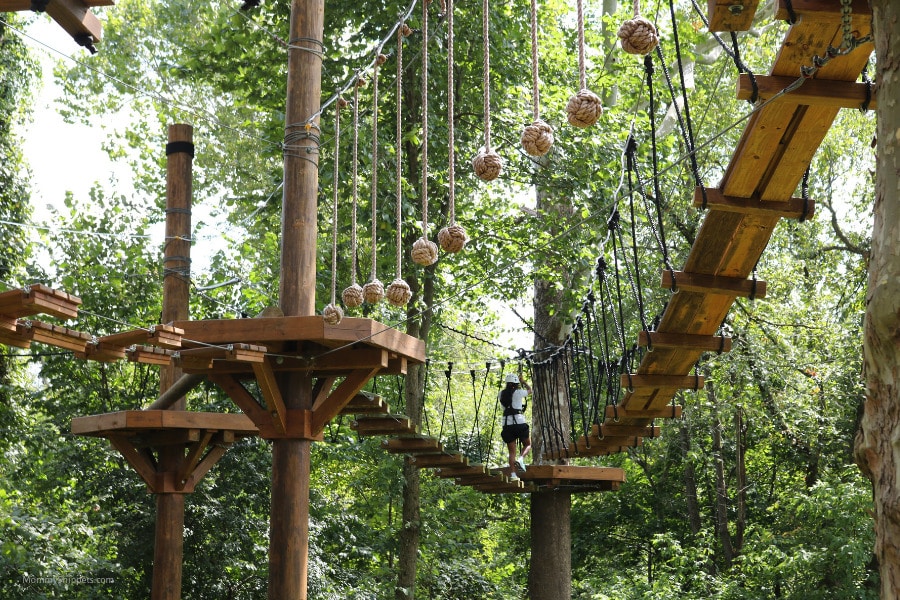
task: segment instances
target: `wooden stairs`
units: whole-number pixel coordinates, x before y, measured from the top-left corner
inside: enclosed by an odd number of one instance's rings
[[[484,493],[531,493],[551,489],[563,489],[572,492],[616,491],[625,479],[624,471],[618,468],[557,465],[531,465],[523,472],[518,473],[519,480],[510,479],[510,468],[491,468],[481,464],[470,463],[464,454],[444,448],[438,439],[419,433],[406,416],[391,414],[389,407],[380,396],[360,391],[343,409],[342,414],[353,416],[351,427],[360,437],[381,436],[391,436],[382,441],[382,447],[389,453],[406,455],[408,463],[420,469],[431,469],[436,476],[443,478],[452,478],[457,485],[467,486]]]

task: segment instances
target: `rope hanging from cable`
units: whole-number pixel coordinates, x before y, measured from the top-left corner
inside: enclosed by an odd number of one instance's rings
[[[538,71],[538,60],[539,56],[538,41],[537,0],[531,0],[531,18],[530,22],[531,44],[532,106],[532,123],[524,128],[520,140],[523,148],[527,154],[537,157],[547,154],[550,150],[554,141],[553,130],[551,126],[540,118],[539,78]]]
[[[397,43],[396,109],[396,135],[395,139],[396,171],[395,175],[396,191],[395,219],[396,239],[396,261],[395,278],[384,292],[390,304],[397,307],[405,306],[409,301],[412,294],[408,283],[401,277],[402,261],[402,167],[402,85],[403,63],[403,40],[411,34],[411,30],[405,22],[398,28]]]
[[[342,298],[344,305],[348,308],[359,307],[363,301],[363,289],[357,282],[356,264],[357,258],[357,218],[358,196],[358,149],[359,127],[359,88],[365,84],[357,72],[357,78],[354,86],[353,107],[353,132],[352,155],[352,196],[351,231],[351,284],[342,291]]]
[[[335,105],[335,146],[333,164],[333,174],[332,183],[333,187],[332,204],[332,233],[331,290],[330,303],[324,307],[322,315],[326,323],[333,325],[339,324],[343,317],[343,311],[336,301],[337,273],[337,243],[338,193],[340,122],[340,113],[346,102],[341,97]]]
[[[447,0],[447,16],[448,38],[447,43],[448,65],[448,98],[447,102],[448,110],[448,137],[449,141],[448,154],[448,169],[449,191],[448,209],[449,215],[449,225],[441,229],[438,234],[438,242],[442,250],[449,253],[456,253],[462,250],[468,239],[464,229],[455,222],[455,125],[454,102],[455,93],[454,70],[454,0]]]
[[[423,0],[422,33],[423,44],[422,55],[422,133],[421,168],[422,224],[422,236],[414,242],[411,252],[411,258],[415,263],[426,267],[436,263],[438,256],[437,244],[428,239],[428,39],[428,10],[431,0]]]

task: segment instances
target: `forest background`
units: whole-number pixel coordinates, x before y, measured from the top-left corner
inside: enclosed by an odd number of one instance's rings
[[[819,212],[813,220],[780,224],[757,269],[768,285],[767,300],[738,301],[725,324],[735,341],[732,353],[709,356],[702,366],[712,384],[679,397],[685,418],[661,422],[662,435],[622,454],[587,463],[624,467],[629,480],[615,493],[575,495],[571,511],[573,598],[876,598],[871,486],[854,463],[852,447],[862,400],[861,347],[874,173],[873,114],[843,110],[811,167],[807,188]],[[75,329],[101,334],[159,322],[163,248],[145,237],[164,218],[166,125],[185,121],[195,126],[195,201],[216,221],[217,240],[196,239],[192,319],[251,316],[277,302],[287,4],[266,2],[246,12],[238,4],[125,0],[103,10],[104,38],[97,56],[75,51],[54,70],[67,91],[59,113],[73,122],[128,111],[132,120],[108,137],[108,152],[133,172],[133,191],[97,183],[87,195],[66,195],[41,231],[31,228],[30,179],[15,126],[28,121],[38,62],[21,35],[32,16],[4,14],[0,32],[0,149],[0,282],[5,290],[37,281],[71,292],[85,301]],[[500,181],[485,185],[470,173],[468,161],[483,143],[481,4],[460,2],[456,10],[456,217],[472,238],[466,251],[425,270],[403,266],[416,295],[409,314],[378,306],[367,315],[402,328],[410,316],[427,341],[431,367],[424,402],[425,424],[435,428],[451,397],[459,427],[494,442],[488,460],[504,462],[493,421],[499,359],[514,362],[518,346],[509,342],[510,308],[539,297],[535,311],[571,324],[591,283],[594,261],[608,251],[608,220],[614,207],[624,211],[622,148],[632,132],[645,179],[658,175],[668,251],[677,266],[687,253],[703,213],[690,205],[695,181],[664,82],[657,80],[658,99],[650,104],[642,60],[619,51],[614,32],[633,10],[610,0],[586,5],[587,84],[604,99],[605,113],[594,127],[582,130],[565,125],[564,104],[578,88],[576,19],[570,2],[540,2],[541,111],[557,132],[550,158],[535,162],[518,149],[518,133],[531,119],[529,11],[522,3],[491,3],[491,113],[494,144],[507,163]],[[72,417],[146,406],[155,396],[158,375],[148,366],[83,362],[48,347],[3,348],[0,364],[0,598],[131,598],[148,596],[154,520],[153,498],[122,458],[102,442],[69,434]],[[310,598],[410,598],[413,591],[397,582],[400,557],[410,547],[402,511],[410,472],[375,439],[361,439],[340,419],[313,448]],[[414,594],[421,598],[515,598],[527,595],[529,497],[488,495],[422,474]],[[265,441],[250,439],[235,444],[187,501],[184,591],[185,598],[265,598],[270,454]],[[713,187],[727,163],[751,105],[734,99],[735,63],[706,29],[695,4],[646,2],[643,13],[659,25],[673,87],[686,89],[698,145],[698,177]],[[323,102],[372,62],[374,50],[409,5],[334,1],[326,6]],[[346,251],[350,236],[349,113],[344,111],[339,181],[333,179],[334,117],[322,114],[319,307],[330,295],[330,197],[336,184],[340,199],[339,246]],[[443,226],[448,211],[446,29],[437,19],[431,39],[429,165],[434,227]],[[421,128],[421,39],[407,41],[403,94],[404,244],[418,237]],[[398,144],[391,125],[397,101],[389,61],[382,74],[378,238],[378,271],[388,280],[394,269],[393,161]],[[788,25],[773,20],[773,2],[763,2],[751,32],[738,35],[742,61],[753,72],[766,72]],[[361,89],[360,188],[365,203],[371,175],[371,86]],[[192,409],[236,410],[212,385],[190,397]],[[404,409],[403,381],[380,377],[373,385],[394,406]],[[368,265],[372,231],[364,205],[360,213],[360,265]],[[647,282],[658,279],[660,255],[648,246],[640,249]],[[661,166],[651,170],[651,106]],[[652,290],[649,313],[660,310],[669,291]],[[339,261],[338,286],[349,283],[349,253]],[[677,27],[682,55],[680,79],[672,42]],[[210,290],[207,284],[236,280],[240,283]]]

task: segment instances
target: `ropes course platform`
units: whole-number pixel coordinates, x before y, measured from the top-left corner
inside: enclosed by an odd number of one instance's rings
[[[674,291],[654,332],[642,331],[638,344],[654,351],[644,353],[636,372],[623,374],[621,385],[626,391],[619,405],[606,407],[605,420],[588,435],[582,435],[573,446],[553,449],[548,458],[559,459],[575,456],[598,456],[620,451],[648,436],[638,433],[656,418],[680,417],[682,408],[673,404],[679,389],[702,389],[703,378],[689,374],[705,351],[726,352],[732,347],[730,338],[715,335],[738,297],[759,298],[765,296],[765,282],[750,277],[781,218],[804,219],[812,216],[816,207],[810,199],[792,197],[841,107],[859,108],[871,94],[864,83],[856,83],[874,48],[869,36],[872,30],[871,8],[862,0],[848,2],[852,11],[848,23],[843,21],[841,0],[795,0],[791,3],[779,1],[775,19],[793,20],[768,76],[755,77],[755,90],[749,76],[740,76],[738,96],[747,99],[755,91],[762,105],[750,117],[717,189],[697,188],[693,204],[708,209],[682,270],[662,272],[661,285]],[[710,30],[749,30],[758,2],[743,2],[739,11],[732,11],[732,1],[710,0]],[[862,40],[845,51],[838,51],[847,39]],[[629,437],[633,443],[619,443]]]

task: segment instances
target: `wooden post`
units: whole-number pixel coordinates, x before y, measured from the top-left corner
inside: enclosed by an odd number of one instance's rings
[[[162,319],[163,323],[188,319],[189,312],[190,243],[191,227],[192,167],[193,152],[192,131],[191,125],[177,124],[169,127],[167,148],[167,190]],[[152,600],[179,600],[181,596],[184,517],[184,493],[161,493],[156,496],[157,514],[151,596]],[[176,472],[184,458],[184,449],[180,444],[159,451],[160,472]],[[160,368],[160,393],[164,392],[181,377],[181,370],[171,364]],[[172,410],[185,410],[187,401],[182,397],[171,405]]]
[[[282,228],[280,304],[285,316],[311,316],[315,313],[318,159],[318,118],[309,119],[319,111],[321,88],[321,58],[324,21],[324,0],[291,0],[291,7],[287,86]],[[273,444],[268,597],[272,600],[307,600],[309,522],[309,487],[311,439],[276,439]],[[312,380],[308,375],[292,374],[279,381],[285,405],[289,409],[312,409]]]

